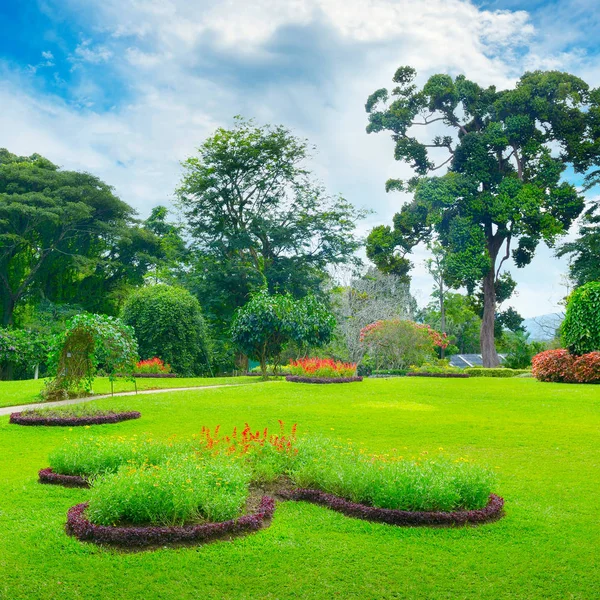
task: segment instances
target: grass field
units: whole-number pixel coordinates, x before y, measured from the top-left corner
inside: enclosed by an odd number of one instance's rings
[[[140,378],[136,380],[138,390],[144,390],[187,387],[256,383],[260,381],[259,377],[243,376],[238,377],[192,378]],[[0,407],[34,403],[40,402],[39,393],[43,388],[45,379],[39,380],[13,381],[0,381]],[[109,378],[100,377],[95,380],[93,392],[99,395],[111,393],[111,387]],[[133,382],[121,379],[114,382],[113,389],[114,393],[123,392],[131,392],[135,390],[135,386]]]
[[[66,439],[88,434],[90,430],[9,426],[7,416],[0,420],[0,599],[178,599],[215,598],[506,599],[600,598],[598,491],[600,487],[600,387],[542,383],[528,379],[491,379],[441,380],[400,378],[334,386],[315,386],[278,382],[200,391],[100,400],[93,404],[143,411],[141,420],[95,427],[91,430],[107,436],[152,432],[154,437],[197,432],[203,424],[228,428],[248,422],[255,427],[277,427],[277,419],[298,423],[299,430],[354,440],[373,451],[399,448],[408,456],[446,454],[470,459],[498,470],[497,492],[506,499],[506,515],[501,521],[476,528],[401,528],[355,520],[309,503],[279,503],[271,527],[247,537],[198,547],[127,553],[80,543],[63,533],[67,508],[87,499],[87,490],[38,485],[37,470],[47,465],[47,453]]]

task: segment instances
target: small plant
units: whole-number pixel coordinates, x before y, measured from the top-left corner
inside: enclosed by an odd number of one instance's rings
[[[325,378],[338,378],[355,377],[357,368],[356,363],[346,363],[332,359],[310,358],[305,358],[294,361],[290,361],[289,368],[290,372],[294,375]]]
[[[171,364],[165,364],[163,360],[157,357],[153,357],[155,358],[140,361],[136,363],[134,373],[166,374],[171,373]]]

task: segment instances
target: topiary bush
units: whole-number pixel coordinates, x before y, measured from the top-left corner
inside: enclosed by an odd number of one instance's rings
[[[590,282],[572,291],[568,299],[565,318],[561,327],[561,331],[564,347],[573,354],[580,355],[600,350],[600,282]]]
[[[204,374],[209,370],[209,343],[207,330],[199,301],[185,289],[161,284],[141,288],[132,293],[127,300],[122,311],[122,320],[132,327],[138,342],[140,355],[145,359],[156,357],[171,365],[173,371],[181,376],[192,376]]]

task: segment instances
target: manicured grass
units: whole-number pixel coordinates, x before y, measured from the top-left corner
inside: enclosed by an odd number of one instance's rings
[[[350,439],[376,453],[396,448],[409,457],[449,456],[467,458],[498,471],[496,491],[506,499],[506,516],[500,521],[475,528],[401,528],[355,520],[313,504],[288,502],[278,505],[271,527],[249,536],[203,546],[129,554],[85,544],[66,536],[63,530],[68,507],[89,499],[90,490],[38,485],[37,470],[48,465],[48,454],[66,439],[89,435],[90,430],[16,427],[0,417],[0,598],[149,598],[428,598],[502,599],[595,598],[600,587],[598,496],[600,453],[600,390],[597,386],[545,384],[529,379],[499,379],[435,380],[399,378],[336,386],[311,386],[281,382],[208,390],[94,401],[94,405],[143,411],[143,419],[90,429],[106,437],[150,433],[155,437],[196,434],[203,425],[221,425],[226,431],[247,421],[254,427],[277,428],[277,419],[299,424],[299,431]]]
[[[145,390],[188,387],[220,385],[255,383],[259,382],[261,378],[242,376],[240,377],[189,378],[140,378],[136,380],[138,391]],[[45,379],[39,380],[11,381],[0,381],[0,407],[29,404],[40,402],[39,393],[43,388]],[[100,377],[95,380],[93,392],[100,395],[111,393],[111,384],[108,378]],[[113,392],[131,392],[135,390],[135,386],[133,382],[125,380],[116,380],[114,384]]]

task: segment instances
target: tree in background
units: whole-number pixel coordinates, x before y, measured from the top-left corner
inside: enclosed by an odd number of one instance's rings
[[[592,281],[600,281],[600,216],[594,213],[591,209],[584,217],[579,232],[579,236],[575,241],[566,243],[559,248],[556,255],[560,257],[565,256],[570,256],[569,272],[571,279],[579,286]]]
[[[561,327],[562,339],[566,349],[572,354],[581,355],[600,350],[600,282],[590,282],[575,289],[569,297],[567,301],[566,315]]]
[[[393,227],[381,226],[372,230],[367,243],[367,254],[382,271],[407,276],[411,265],[406,257],[418,243],[435,238],[448,254],[448,282],[453,287],[466,286],[471,295],[479,286],[484,297],[480,340],[484,366],[493,367],[499,364],[494,341],[494,324],[496,313],[496,284],[505,261],[512,257],[518,268],[529,264],[540,241],[552,245],[558,236],[565,233],[584,208],[584,203],[574,186],[560,179],[568,164],[579,174],[597,162],[599,156],[597,108],[600,94],[576,76],[553,71],[524,73],[514,89],[483,88],[463,76],[433,75],[420,90],[414,83],[416,72],[410,67],[400,67],[393,78],[396,86],[390,94],[386,89],[377,90],[365,103],[369,118],[368,132],[391,131],[395,146],[395,158],[410,165],[416,175],[408,181],[389,180],[385,189],[411,192],[415,197],[394,216]],[[445,175],[436,177],[433,173],[447,164],[449,170]],[[433,126],[436,133],[425,141],[421,135]]]
[[[178,201],[186,220],[195,256],[190,288],[202,299],[211,321],[224,331],[231,322],[235,310],[246,302],[249,294],[266,285],[270,292],[289,293],[296,297],[317,292],[326,275],[327,266],[355,264],[354,252],[360,245],[354,234],[355,224],[365,213],[355,208],[343,198],[329,196],[321,185],[315,182],[305,165],[309,155],[308,142],[294,136],[285,127],[257,126],[238,117],[232,129],[219,129],[199,147],[198,154],[183,161],[184,174],[177,192]]]
[[[38,154],[21,158],[0,148],[0,272],[1,324],[10,326],[14,321],[15,309],[25,300],[36,302],[44,298],[54,302],[81,304],[84,309],[114,313],[126,286],[139,284],[159,250],[155,236],[134,224],[132,208],[115,196],[111,187],[90,174],[62,170]]]
[[[330,341],[335,327],[335,319],[318,300],[310,296],[297,300],[288,294],[269,294],[268,290],[264,289],[252,296],[251,300],[236,311],[231,330],[231,334],[234,344],[249,357],[259,361],[263,378],[266,379],[268,363],[272,363],[275,371],[279,368],[281,354],[286,344],[292,342],[306,350],[324,345]]]
[[[413,319],[416,311],[416,302],[410,293],[409,284],[402,278],[393,274],[387,275],[371,267],[367,272],[359,277],[353,277],[348,284],[334,287],[330,292],[330,303],[337,322],[334,340],[326,349],[339,359],[355,363],[360,362],[364,352],[364,347],[360,341],[360,331],[374,321],[394,319]]]
[[[172,366],[173,371],[181,376],[193,376],[206,373],[210,370],[209,344],[207,331],[199,301],[185,289],[161,284],[141,288],[133,292],[124,304],[122,311],[122,320],[134,329],[138,342],[140,355],[143,359],[158,357]]]

